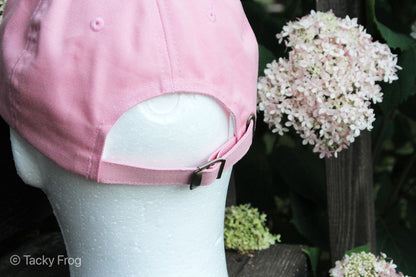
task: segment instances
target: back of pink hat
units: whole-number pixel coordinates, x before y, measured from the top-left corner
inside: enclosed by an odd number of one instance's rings
[[[224,161],[204,167],[204,172],[212,171],[211,177],[203,177],[202,184],[207,184],[215,177],[224,165],[228,168],[244,155],[250,145],[252,132],[248,126],[254,122],[250,116],[256,112],[256,93],[258,57],[256,40],[238,0],[186,0],[130,1],[108,0],[97,1],[77,0],[8,0],[0,34],[1,42],[0,113],[10,126],[42,153],[64,168],[93,180],[106,183],[152,184],[160,182],[156,175],[163,173],[165,182],[189,184],[198,169],[186,168],[167,170],[140,168],[103,161],[101,156],[107,134],[120,116],[128,109],[144,101],[160,95],[179,92],[199,93],[213,97],[234,116],[236,127],[236,136],[214,155]]]

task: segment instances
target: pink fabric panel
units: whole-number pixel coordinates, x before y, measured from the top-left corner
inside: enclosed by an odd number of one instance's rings
[[[256,40],[249,24],[246,18],[239,0],[197,1],[180,1],[163,0],[158,1],[161,12],[163,25],[166,33],[168,49],[172,66],[175,89],[198,91],[201,86],[210,86],[213,91],[212,93],[225,103],[227,109],[231,109],[237,120],[237,131],[245,123],[250,114],[255,113],[258,58],[258,48]],[[238,137],[243,134],[239,132]]]
[[[162,94],[180,92],[199,93],[215,97],[236,119],[237,140],[243,135],[245,122],[250,114],[256,111],[257,43],[238,0],[185,0],[131,1],[109,0],[94,1],[80,0],[9,0],[4,20],[0,29],[1,46],[0,79],[0,112],[2,117],[22,136],[37,149],[65,169],[97,181],[101,155],[107,133],[119,117],[132,106]]]

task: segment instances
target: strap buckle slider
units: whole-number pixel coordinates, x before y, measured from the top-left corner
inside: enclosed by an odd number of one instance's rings
[[[251,114],[247,120],[246,123],[246,133],[250,125],[251,121],[253,121],[253,135],[254,137],[254,132],[256,129],[256,118],[254,114]]]
[[[198,169],[193,172],[191,180],[190,189],[192,190],[196,188],[201,185],[202,179],[202,171],[217,163],[221,163],[219,169],[217,177],[217,179],[220,179],[222,175],[224,168],[226,160],[221,158],[217,158],[202,165],[198,167]]]

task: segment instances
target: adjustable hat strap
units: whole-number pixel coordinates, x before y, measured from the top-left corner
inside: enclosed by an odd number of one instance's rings
[[[255,117],[252,114],[247,121],[246,131],[242,137],[235,144],[235,137],[226,142],[211,158],[210,161],[196,168],[185,168],[171,169],[149,168],[139,167],[106,161],[102,161],[100,167],[97,182],[127,184],[135,184],[139,183],[145,185],[166,185],[177,184],[190,185],[190,188],[193,189],[201,185],[207,185],[212,183],[216,179],[221,177],[222,172],[230,168],[247,153],[251,145],[254,132]]]

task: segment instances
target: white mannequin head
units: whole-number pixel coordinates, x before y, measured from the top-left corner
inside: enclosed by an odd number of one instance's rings
[[[71,276],[227,276],[223,242],[223,215],[227,188],[231,170],[224,173],[222,178],[210,185],[190,191],[188,186],[179,185],[153,186],[110,184],[99,184],[64,170],[36,150],[11,129],[11,136],[13,155],[18,173],[27,184],[41,188],[47,195],[51,203],[63,234],[69,256],[82,259],[82,267],[70,266]],[[181,93],[158,97],[142,103],[125,112],[112,128],[107,138],[103,154],[106,159],[150,167],[198,166],[216,149],[233,136],[234,126],[229,114],[212,98],[202,95]]]

